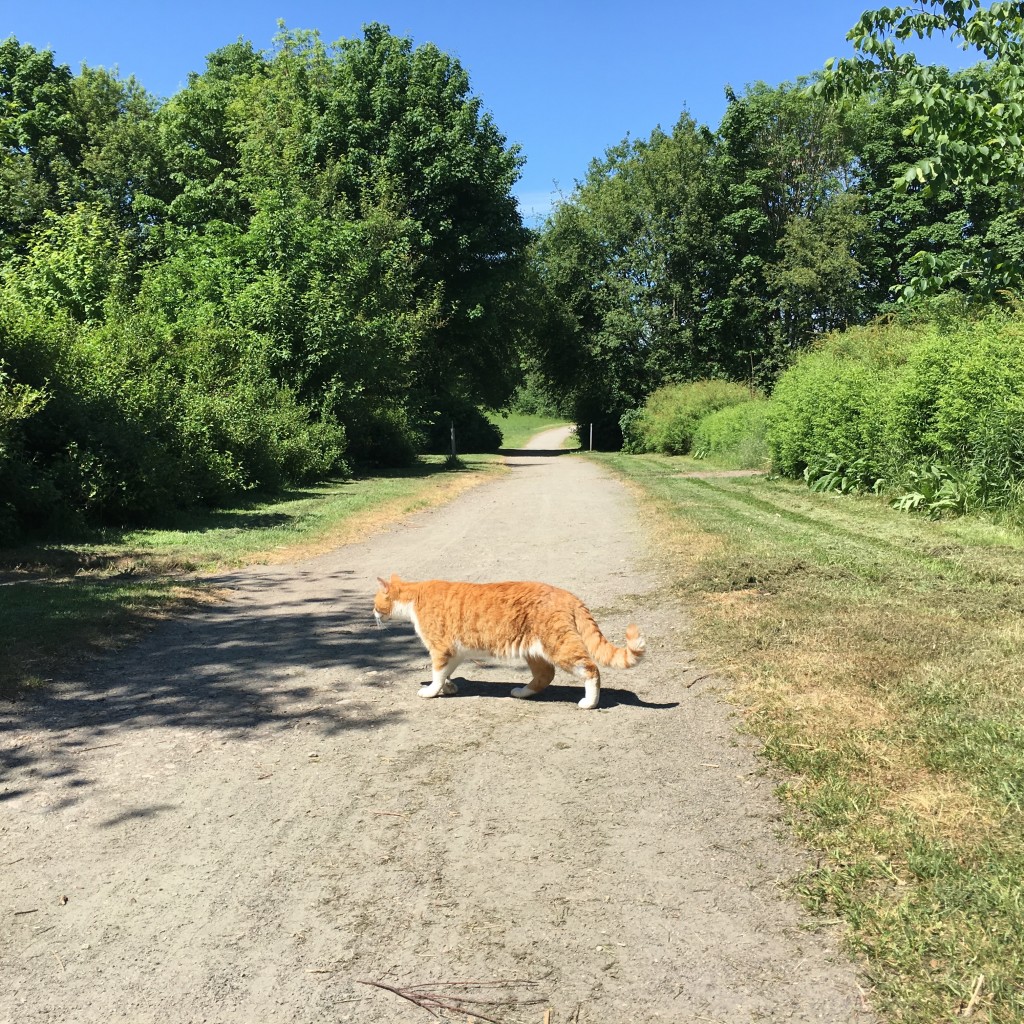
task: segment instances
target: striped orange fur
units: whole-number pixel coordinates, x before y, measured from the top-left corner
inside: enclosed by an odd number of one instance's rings
[[[525,660],[533,673],[530,683],[511,692],[522,699],[536,695],[552,682],[557,666],[577,676],[586,688],[579,706],[588,709],[597,707],[600,693],[599,665],[623,669],[633,667],[644,654],[645,641],[635,624],[627,627],[625,647],[617,647],[605,638],[583,601],[567,591],[539,582],[468,583],[433,580],[412,583],[392,574],[390,580],[378,579],[380,586],[374,599],[374,613],[378,622],[392,617],[410,620],[431,656],[433,681],[419,690],[420,697],[430,697],[457,692],[449,677],[462,661],[483,655]]]

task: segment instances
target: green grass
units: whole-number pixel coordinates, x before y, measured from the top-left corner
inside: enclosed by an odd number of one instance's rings
[[[269,500],[252,500],[233,507],[178,515],[161,529],[107,531],[77,543],[59,543],[0,550],[0,697],[13,697],[32,689],[74,659],[121,645],[155,620],[216,597],[202,572],[254,563],[308,557],[351,540],[412,511],[445,501],[499,470],[500,460],[492,456],[465,456],[457,473],[443,470],[443,457],[427,457],[411,470],[353,480],[329,482]]]
[[[801,484],[762,477],[695,477],[711,468],[706,463],[664,456],[600,456],[600,460],[642,488],[661,546],[675,568],[675,590],[694,613],[694,639],[708,660],[735,682],[732,697],[743,710],[746,727],[763,740],[765,753],[788,773],[782,791],[801,837],[818,851],[819,866],[797,883],[807,903],[850,922],[849,943],[864,958],[876,1005],[889,1019],[917,1023],[956,1020],[983,975],[974,1018],[1002,1024],[1024,1020],[1024,728],[1024,537],[980,518],[935,521],[900,514],[878,499],[813,493]]]
[[[563,418],[513,413],[488,413],[488,418],[501,429],[503,437],[503,449],[519,449],[534,435],[544,430],[564,425],[568,422]],[[576,439],[572,436],[567,443],[567,447],[576,447]]]

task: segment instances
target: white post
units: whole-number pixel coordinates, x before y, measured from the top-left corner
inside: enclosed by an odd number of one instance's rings
[[[591,421],[590,425],[589,436],[589,450],[593,452],[593,424]]]

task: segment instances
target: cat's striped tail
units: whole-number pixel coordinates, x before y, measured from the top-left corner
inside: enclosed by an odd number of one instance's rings
[[[584,645],[591,656],[599,665],[620,669],[632,668],[644,656],[646,643],[637,626],[633,623],[627,627],[625,646],[620,648],[606,639],[593,618],[584,607],[576,611],[576,624]]]

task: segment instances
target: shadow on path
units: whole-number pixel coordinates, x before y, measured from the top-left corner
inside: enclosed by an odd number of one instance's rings
[[[484,697],[494,699],[523,699],[512,697],[511,690],[525,684],[529,679],[529,673],[524,664],[523,678],[513,683],[504,683],[470,680],[455,674],[452,679],[458,687],[458,694],[437,699],[457,699],[465,697]],[[599,708],[633,707],[656,710],[667,710],[679,707],[679,701],[659,703],[645,701],[629,689],[602,686]],[[531,703],[552,702],[577,704],[583,695],[583,687],[552,684],[535,697],[525,699]]]
[[[327,736],[365,729],[397,717],[359,696],[370,697],[426,658],[414,635],[390,635],[384,644],[367,605],[340,591],[337,580],[327,577],[319,597],[270,577],[246,582],[230,603],[204,609],[200,615],[162,625],[131,650],[85,666],[80,675],[55,681],[49,690],[21,700],[0,702],[0,804],[58,779],[64,798],[73,802],[75,788],[90,785],[89,752],[115,743],[125,729],[176,728],[241,736],[256,728],[284,730],[300,722]],[[22,737],[22,731],[39,733],[32,744]]]
[[[498,453],[504,457],[527,458],[535,457],[546,458],[550,458],[567,455],[574,454],[577,449],[526,449],[501,448]]]

